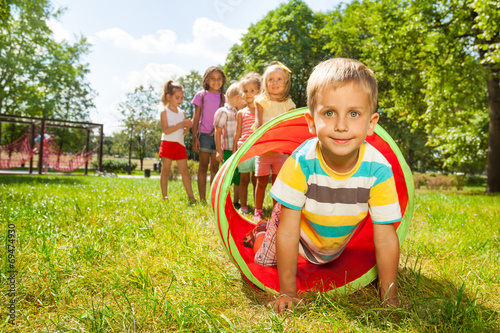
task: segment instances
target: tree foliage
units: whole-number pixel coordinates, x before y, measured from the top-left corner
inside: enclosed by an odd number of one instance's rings
[[[328,56],[328,52],[324,51],[325,36],[319,35],[319,30],[324,24],[324,14],[315,14],[302,0],[293,0],[282,4],[275,10],[270,12],[260,21],[250,26],[247,33],[241,38],[241,44],[234,45],[231,49],[224,66],[224,70],[229,79],[240,79],[245,73],[253,71],[262,73],[266,65],[275,60],[280,61],[292,70],[292,81],[291,96],[298,108],[306,105],[306,82],[314,66],[321,60]]]
[[[72,45],[68,41],[56,42],[53,33],[46,22],[50,19],[56,19],[61,15],[61,11],[54,11],[49,0],[9,0],[2,1],[0,35],[0,113],[35,116],[60,119],[86,120],[89,115],[89,109],[94,107],[93,100],[94,93],[86,80],[85,75],[89,73],[88,64],[82,62],[82,57],[89,52],[89,45],[85,38],[81,38]]]
[[[488,192],[500,192],[500,89],[500,2],[485,0],[364,0],[342,5],[327,13],[313,13],[302,1],[292,1],[267,14],[262,20],[251,26],[239,44],[233,46],[226,62],[226,73],[239,78],[244,73],[251,70],[261,72],[265,63],[271,60],[282,60],[295,72],[292,99],[301,101],[297,105],[306,105],[302,93],[312,66],[323,59],[335,56],[355,58],[363,62],[374,71],[379,81],[379,110],[382,124],[398,142],[411,166],[422,171],[435,168],[472,173],[484,172],[487,162]]]
[[[178,79],[179,83],[184,87],[184,91],[183,102],[180,108],[185,111],[187,118],[192,118],[194,113],[194,106],[191,102],[193,99],[196,93],[202,89],[202,76],[196,71],[192,70],[188,75],[182,76]],[[191,130],[185,135],[184,141],[188,155],[188,159],[195,159],[197,154],[193,151],[192,146],[192,132]]]
[[[500,93],[498,89],[499,65],[495,61],[500,33],[491,20],[485,18],[486,14],[475,9],[489,10],[491,15],[495,16],[492,2],[451,0],[432,1],[396,0],[354,2],[345,12],[341,21],[330,28],[328,32],[332,39],[328,46],[334,48],[341,44],[335,40],[338,33],[347,27],[364,26],[369,28],[359,34],[355,44],[360,45],[359,58],[375,70],[381,83],[380,109],[408,129],[411,134],[422,133],[417,137],[426,142],[426,147],[434,147],[433,156],[440,160],[443,168],[468,172],[481,172],[486,164],[489,138],[500,129],[488,131],[488,122],[491,118],[492,106],[488,99],[498,99]],[[492,172],[487,172],[490,180],[499,176]],[[492,160],[492,147],[490,142],[490,155],[488,160]],[[497,91],[491,91],[490,85],[497,86]],[[499,104],[495,113],[500,113]],[[491,31],[496,29],[496,34]]]
[[[129,160],[131,159],[132,151],[135,151],[136,155],[140,160],[141,164],[141,171],[143,168],[143,159],[147,156],[148,150],[158,149],[161,137],[161,128],[158,119],[158,109],[159,93],[151,86],[145,87],[141,85],[132,92],[126,94],[126,98],[124,102],[120,103],[118,108],[123,117],[123,124],[124,128],[123,133],[128,140],[129,154]]]

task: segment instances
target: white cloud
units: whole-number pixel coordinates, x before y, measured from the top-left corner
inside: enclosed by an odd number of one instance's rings
[[[53,18],[51,18],[46,21],[48,27],[52,30],[54,38],[57,42],[60,42],[64,40],[69,41],[72,39],[72,35],[66,30],[63,27],[61,23]]]
[[[231,29],[218,22],[212,21],[207,18],[197,18],[193,25],[193,40],[188,43],[177,43],[177,34],[171,30],[158,30],[155,35],[146,35],[136,39],[122,29],[116,28],[100,31],[96,35],[103,40],[112,42],[113,45],[123,48],[129,49],[148,54],[162,54],[175,53],[192,56],[203,56],[220,63],[224,62],[226,55],[233,44],[238,43],[241,37],[247,30]]]
[[[103,124],[103,130],[105,135],[111,135],[115,132],[122,130],[120,121],[123,117],[118,110],[118,101],[114,105],[108,106],[103,106],[99,111],[91,112],[91,117],[92,121]]]
[[[173,64],[166,64],[148,63],[145,68],[139,71],[132,71],[128,73],[125,80],[115,77],[115,81],[119,84],[122,89],[126,91],[132,91],[141,85],[146,86],[152,85],[155,87],[160,88],[169,79],[177,78],[187,74],[189,72]]]

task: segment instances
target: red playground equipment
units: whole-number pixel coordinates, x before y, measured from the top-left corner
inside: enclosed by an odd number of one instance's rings
[[[0,114],[0,124],[4,122],[25,124],[31,126],[17,140],[5,145],[0,145],[0,169],[10,169],[20,167],[29,161],[29,173],[32,174],[33,166],[33,156],[38,153],[38,173],[42,175],[43,167],[50,167],[58,171],[69,172],[73,171],[83,166],[85,167],[84,174],[87,175],[88,171],[88,162],[95,152],[99,152],[98,167],[102,172],[103,125],[86,122],[81,122],[19,116]],[[57,145],[50,134],[46,132],[46,127],[60,127],[86,130],[87,134],[85,147],[80,151],[74,154],[64,153]],[[90,142],[90,133],[95,128],[99,128],[99,144],[92,150],[88,149]],[[43,136],[43,144],[40,143]],[[37,131],[37,126],[41,129]]]
[[[307,109],[304,108],[288,112],[266,123],[250,136],[240,149],[221,167],[214,180],[211,190],[211,200],[222,244],[229,257],[252,286],[275,293],[279,293],[279,283],[277,266],[266,267],[255,264],[253,250],[243,246],[243,236],[255,227],[254,223],[237,212],[233,206],[231,198],[231,180],[238,164],[254,156],[270,151],[278,151],[290,154],[303,142],[312,136],[309,132],[304,115]],[[314,265],[299,257],[297,272],[297,292],[311,290],[325,292],[336,290],[351,292],[372,282],[377,276],[372,224],[368,215],[351,240],[339,259],[324,265]],[[397,234],[401,245],[407,233],[413,211],[414,189],[412,174],[399,149],[389,135],[377,124],[374,134],[365,139],[383,154],[392,166],[403,218],[397,225]]]

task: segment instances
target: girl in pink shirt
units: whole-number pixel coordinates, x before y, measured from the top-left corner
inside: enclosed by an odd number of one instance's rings
[[[197,182],[201,201],[206,201],[206,183],[208,167],[210,164],[210,185],[218,171],[219,163],[216,159],[216,150],[214,134],[214,117],[215,113],[220,107],[224,106],[225,100],[223,89],[226,82],[226,77],[222,69],[217,66],[211,66],[205,72],[202,83],[203,90],[197,93],[191,103],[195,105],[193,120],[193,150],[198,153],[200,157]]]

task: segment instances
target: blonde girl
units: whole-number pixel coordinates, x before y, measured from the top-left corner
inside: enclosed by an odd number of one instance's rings
[[[280,62],[273,62],[265,69],[262,79],[263,85],[261,94],[255,98],[256,112],[255,128],[258,128],[268,121],[296,107],[289,95],[291,84],[291,71],[284,65]],[[269,179],[269,175],[272,175],[271,181],[274,182],[287,156],[282,153],[272,151],[262,155],[255,157],[255,174],[257,178],[255,192],[255,204],[254,219],[257,223],[264,219],[263,209],[263,205],[265,194]]]
[[[233,153],[243,145],[243,144],[253,132],[252,127],[255,122],[255,97],[260,94],[262,77],[257,73],[249,73],[240,80],[241,92],[242,99],[247,103],[247,107],[239,111],[237,115],[237,125],[234,140]],[[256,179],[254,174],[255,170],[255,158],[253,157],[237,165],[240,176],[239,197],[241,205],[239,212],[243,214],[248,214],[249,212],[247,204],[248,187],[251,180],[254,190],[253,192],[255,195]]]
[[[226,77],[222,69],[217,66],[211,66],[205,72],[202,83],[203,89],[196,94],[192,101],[195,108],[193,119],[193,150],[198,153],[200,157],[197,181],[200,198],[202,201],[206,201],[206,183],[208,167],[210,164],[210,182],[211,184],[218,170],[219,164],[216,158],[216,148],[214,134],[214,117],[215,113],[219,108],[224,106],[225,100],[223,89],[226,82]]]
[[[170,79],[164,86],[161,97],[161,102],[159,107],[160,119],[162,130],[162,135],[159,156],[162,160],[162,166],[160,178],[161,191],[163,200],[168,200],[168,180],[172,161],[176,161],[182,177],[182,181],[188,197],[192,201],[196,201],[193,192],[187,164],[187,154],[184,142],[184,136],[192,126],[192,119],[186,119],[184,111],[179,108],[183,101],[184,88],[179,84]]]

